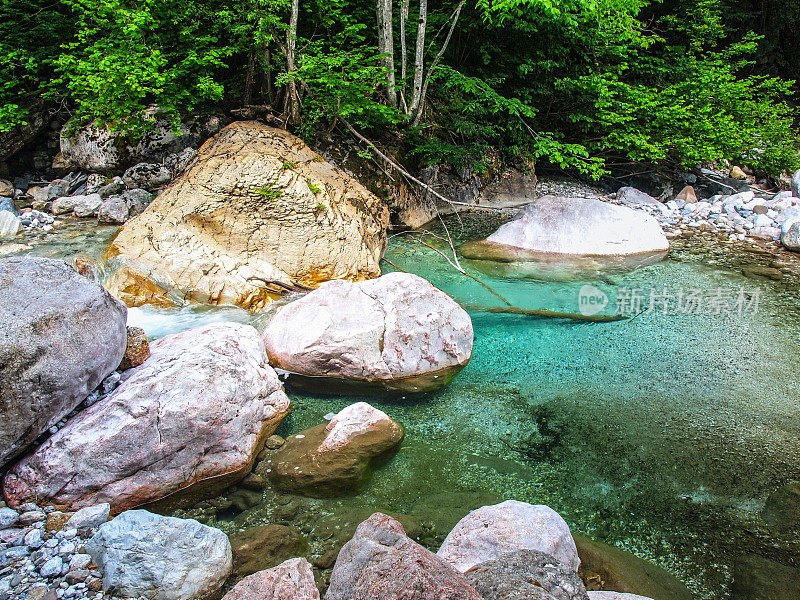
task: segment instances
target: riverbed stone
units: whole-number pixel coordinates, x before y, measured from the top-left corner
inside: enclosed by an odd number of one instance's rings
[[[104,590],[120,597],[137,598],[143,596],[151,600],[200,600],[214,596],[219,591],[232,570],[232,556],[230,544],[226,535],[217,529],[203,525],[194,520],[160,516],[144,510],[130,510],[101,526],[97,533],[86,543],[86,549],[101,570]]]
[[[222,600],[319,600],[320,596],[316,586],[311,566],[305,558],[291,558],[272,568],[260,571],[246,577],[239,582],[224,596]]]
[[[153,194],[146,190],[139,188],[127,190],[121,194],[129,210],[129,216],[133,217],[142,213],[149,205],[153,198]]]
[[[665,212],[665,206],[655,198],[644,192],[634,187],[627,186],[619,189],[617,193],[617,200],[623,204],[632,208],[644,208],[648,207],[659,211],[660,212]]]
[[[567,524],[555,511],[545,505],[534,505],[513,500],[508,500],[496,505],[482,507],[471,512],[458,523],[445,539],[436,555],[452,564],[458,571],[464,572],[482,562],[495,559],[507,553],[524,549],[537,550],[551,555],[577,573],[580,563],[576,547]]]
[[[110,503],[100,503],[93,506],[86,507],[79,510],[72,515],[66,523],[65,529],[74,529],[78,530],[87,529],[97,529],[104,523],[108,521],[110,514]]]
[[[122,196],[114,195],[105,200],[99,208],[97,214],[99,223],[108,224],[122,224],[128,219],[129,213],[129,208]]]
[[[402,598],[406,600],[482,600],[480,596],[461,573],[435,555],[407,537],[401,524],[387,515],[376,513],[359,525],[353,538],[344,545],[337,558],[326,595],[326,600],[371,600],[377,598]]]
[[[8,239],[14,237],[18,232],[22,224],[20,219],[12,212],[8,210],[0,210],[0,239]]]
[[[694,204],[698,202],[698,199],[694,187],[689,185],[684,187],[676,196],[676,200],[680,200],[687,204]]]
[[[577,573],[550,555],[536,550],[519,550],[479,564],[473,567],[465,573],[467,579],[485,600],[588,600],[586,589]]]
[[[780,230],[780,239],[783,246],[789,250],[796,251],[800,251],[800,217],[796,217],[784,221]]]
[[[800,169],[793,174],[791,182],[791,188],[792,194],[796,197],[800,198]]]
[[[462,245],[461,252],[468,258],[506,262],[521,261],[560,257],[564,260],[585,257],[610,261],[616,257],[649,257],[660,258],[669,248],[669,243],[657,220],[646,212],[608,203],[595,198],[571,198],[547,195],[528,205],[512,220],[483,240]]]
[[[684,584],[669,572],[628,552],[614,546],[593,540],[577,533],[573,534],[581,564],[579,573],[584,581],[601,586],[603,590],[613,590],[620,593],[635,594],[659,600],[692,600],[695,596]]]
[[[103,203],[103,201],[99,194],[89,194],[75,197],[74,205],[73,209],[75,216],[84,218],[96,215]]]
[[[775,532],[800,531],[800,482],[794,481],[780,487],[768,496],[762,515],[764,519]]]
[[[124,371],[140,365],[150,356],[150,348],[146,333],[142,328],[128,326],[127,329],[127,340],[125,353],[119,366],[119,371]]]
[[[161,338],[151,344],[151,357],[140,366],[124,371],[121,384],[110,394],[79,413],[32,454],[23,459],[4,478],[4,493],[12,507],[32,497],[71,510],[104,502],[111,503],[112,514],[180,492],[214,493],[247,475],[264,442],[289,412],[289,401],[275,372],[269,367],[259,335],[250,325],[223,322],[206,325]]]
[[[119,364],[125,349],[125,324],[127,312],[124,306],[104,290],[100,285],[81,276],[63,261],[36,257],[0,258],[0,467],[24,450],[40,435],[58,422],[77,406]]]
[[[250,121],[232,123],[204,145],[185,172],[161,193],[141,215],[125,223],[107,254],[120,267],[108,282],[111,289],[127,304],[136,305],[151,300],[151,286],[161,287],[166,302],[169,290],[188,300],[217,304],[235,304],[257,311],[276,298],[264,285],[265,279],[312,286],[333,278],[359,280],[380,275],[379,263],[386,245],[387,208],[378,198],[344,172],[326,162],[298,138],[286,131]]]
[[[403,438],[403,427],[383,412],[362,401],[343,409],[329,421],[285,439],[285,444],[259,465],[258,471],[267,475],[274,485],[280,489],[316,497],[334,496],[346,494],[361,490],[369,479],[371,463],[378,457],[397,447]]]
[[[140,163],[127,169],[123,175],[123,180],[126,186],[131,189],[154,189],[169,183],[171,176],[169,169],[163,165],[150,163]]]
[[[406,393],[429,391],[445,386],[469,361],[472,349],[473,331],[470,317],[455,301],[423,279],[413,274],[394,272],[373,280],[354,283],[341,280],[326,283],[307,295],[278,309],[264,331],[263,336],[272,365],[299,376],[288,381],[300,385],[325,384],[325,378],[334,378],[344,391],[361,386],[366,390]],[[336,385],[327,385],[328,392],[336,391]]]
[[[234,571],[239,576],[247,576],[262,570],[271,568],[292,557],[304,556],[308,551],[308,544],[299,531],[293,528],[278,524],[269,524],[261,526],[251,527],[241,532],[233,534],[229,537],[233,554]]]
[[[6,507],[2,507],[0,510],[0,530],[4,530],[13,527],[19,520],[19,513],[11,508]]]

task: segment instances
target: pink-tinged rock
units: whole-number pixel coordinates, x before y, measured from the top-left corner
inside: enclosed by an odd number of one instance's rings
[[[289,437],[282,447],[259,465],[275,486],[282,490],[316,497],[335,496],[360,491],[369,479],[371,462],[376,458],[397,447],[404,435],[402,426],[381,411],[364,402],[360,402],[349,406],[338,413],[329,423],[316,426]]]
[[[552,556],[576,572],[580,565],[576,547],[567,524],[556,512],[544,505],[533,505],[523,502],[509,500],[496,505],[482,507],[471,512],[456,525],[444,541],[437,555],[451,564],[459,571],[464,572],[480,563],[496,559],[505,554],[525,549],[543,552]]]
[[[330,378],[353,383],[372,383],[397,392],[425,391],[445,386],[470,360],[473,340],[473,330],[469,315],[447,295],[416,275],[396,272],[374,279],[355,283],[339,280],[324,283],[316,290],[278,310],[266,328],[263,335],[270,361],[273,366],[310,379]]]
[[[265,440],[288,413],[291,405],[274,371],[269,367],[261,338],[252,326],[233,323],[214,323],[162,338],[150,344],[151,356],[141,365],[125,372],[120,386],[111,395],[78,414],[31,455],[15,466],[4,478],[4,494],[12,507],[31,499],[72,510],[107,501],[113,513],[151,502],[199,483],[219,489],[247,475]]]
[[[413,600],[482,600],[465,577],[435,555],[407,537],[401,524],[387,515],[376,513],[358,526],[353,538],[344,545],[337,558],[331,577],[325,600],[388,600],[392,599]]]
[[[305,558],[292,558],[275,567],[255,573],[244,578],[238,583],[224,596],[223,600],[319,600],[320,596],[315,584],[311,566]]]

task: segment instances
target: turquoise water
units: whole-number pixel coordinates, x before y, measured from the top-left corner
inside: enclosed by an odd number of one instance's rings
[[[559,282],[493,277],[465,261],[464,266],[517,307],[578,312],[578,290],[589,282],[612,298],[605,312],[613,312],[617,288],[731,290],[760,288],[758,314],[642,314],[633,319],[608,323],[587,323],[487,312],[474,307],[503,306],[498,298],[475,281],[458,273],[439,255],[408,236],[392,237],[386,257],[399,267],[420,274],[470,308],[476,335],[472,361],[447,389],[417,397],[368,400],[405,424],[407,435],[399,452],[376,471],[367,489],[356,497],[320,500],[278,495],[268,490],[256,501],[236,489],[187,513],[231,531],[270,521],[298,527],[310,541],[312,556],[322,555],[374,509],[413,516],[421,526],[421,541],[435,549],[452,526],[469,509],[507,497],[550,505],[565,517],[574,530],[625,548],[666,568],[692,588],[700,598],[727,598],[733,560],[748,551],[796,565],[797,542],[766,530],[760,515],[766,496],[783,483],[800,477],[799,335],[796,292],[785,283],[745,278],[738,269],[714,264],[707,254],[676,250],[669,260],[628,273]],[[194,307],[173,310],[133,309],[128,322],[144,327],[153,338],[210,320],[233,319],[263,327],[270,314],[251,315],[239,309]],[[290,393],[295,409],[278,430],[284,436],[320,423],[324,417],[357,399]],[[457,242],[482,237],[497,224],[486,217],[464,216],[462,229],[455,220],[448,221]],[[445,250],[443,243],[430,236],[427,240]]]

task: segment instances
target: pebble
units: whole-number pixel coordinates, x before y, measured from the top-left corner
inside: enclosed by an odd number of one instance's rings
[[[14,526],[19,520],[19,513],[13,509],[7,508],[0,508],[0,530],[8,529]]]
[[[39,571],[42,576],[50,578],[60,576],[63,568],[63,562],[60,556],[55,556],[44,563],[44,564]]]

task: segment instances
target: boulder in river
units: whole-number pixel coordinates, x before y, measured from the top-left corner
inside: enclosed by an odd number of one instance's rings
[[[9,210],[0,210],[0,240],[12,238],[17,234],[21,226],[21,219]]]
[[[567,523],[552,509],[543,505],[534,505],[513,500],[508,500],[496,505],[482,507],[471,512],[459,522],[448,535],[436,555],[454,565],[457,570],[464,572],[480,563],[498,558],[507,553],[525,549],[541,551],[552,556],[576,573],[580,564],[576,548]]]
[[[467,312],[448,296],[420,277],[412,274],[396,272],[364,282],[333,281],[278,309],[264,331],[263,336],[271,364],[289,373],[288,384],[331,392],[356,390],[401,393],[423,392],[443,387],[467,364],[471,355],[473,339],[472,322]]]
[[[605,268],[626,268],[655,262],[664,257],[669,248],[669,243],[657,220],[646,212],[604,202],[594,198],[569,198],[548,195],[528,205],[511,221],[503,225],[486,239],[461,245],[460,252],[467,258],[498,263],[532,263],[555,269],[561,267],[590,269]]]
[[[312,496],[334,496],[359,491],[366,483],[370,474],[370,465],[373,460],[398,446],[403,437],[403,427],[381,411],[363,402],[348,406],[333,417],[329,423],[322,424],[287,438],[286,443],[259,466],[259,471],[263,468],[272,482],[280,489]]]
[[[0,467],[26,449],[34,440],[69,413],[117,367],[125,351],[127,309],[98,284],[83,277],[63,261],[45,258],[21,257],[0,259]]]
[[[115,194],[104,201],[98,210],[98,222],[102,224],[122,224],[128,219],[129,213],[129,208],[123,197]]]
[[[388,211],[383,203],[359,183],[327,162],[291,133],[255,122],[235,122],[203,145],[187,169],[137,217],[129,220],[116,236],[107,255],[119,267],[107,285],[126,303],[134,306],[147,302],[172,303],[171,296],[190,301],[237,305],[259,311],[276,296],[264,286],[270,280],[313,286],[330,279],[360,280],[380,275],[379,262],[385,248]]]
[[[237,576],[246,576],[275,566],[287,559],[305,555],[308,550],[308,544],[299,531],[293,528],[278,524],[268,524],[263,526],[250,527],[229,537],[233,553],[234,569]]]
[[[125,598],[145,597],[149,600],[201,600],[212,597],[219,591],[232,570],[232,552],[227,536],[220,530],[203,525],[192,519],[182,519],[157,515],[144,510],[131,510],[123,513],[101,526],[96,534],[86,542],[86,549],[101,571],[104,591]]]
[[[127,327],[127,340],[125,353],[118,368],[122,371],[138,366],[144,362],[150,355],[150,348],[146,333],[143,329],[136,327]]]
[[[141,365],[123,372],[121,384],[111,394],[81,412],[4,476],[4,494],[13,507],[33,498],[70,510],[102,502],[110,502],[114,514],[179,492],[198,491],[211,494],[247,475],[264,443],[289,411],[290,403],[275,372],[269,367],[261,338],[252,326],[233,323],[213,323],[162,338],[150,344],[151,356]]]
[[[359,525],[353,538],[344,545],[337,558],[325,600],[365,600],[399,598],[406,600],[483,600],[464,576],[447,563],[406,536],[401,524],[387,515],[376,513]]]
[[[292,558],[272,568],[260,571],[246,577],[239,582],[224,596],[222,600],[319,600],[320,596],[316,586],[311,566],[305,558]]]
[[[784,221],[781,227],[781,234],[780,239],[783,246],[792,251],[800,251],[800,217],[794,217]]]
[[[472,568],[464,574],[484,600],[589,600],[585,587],[577,573],[548,554],[534,550],[519,550],[479,564]]]
[[[581,559],[580,574],[584,581],[601,586],[603,590],[612,590],[616,593],[635,594],[658,600],[692,600],[695,596],[683,583],[666,570],[631,553],[605,543],[595,541],[573,532],[579,558]]]

